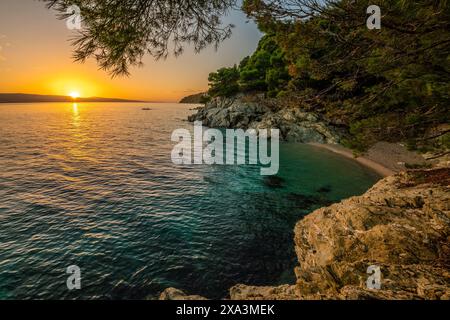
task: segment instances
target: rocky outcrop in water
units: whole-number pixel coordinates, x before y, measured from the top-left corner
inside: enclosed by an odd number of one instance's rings
[[[295,271],[297,279],[296,284],[276,287],[260,287],[237,285],[230,289],[230,298],[242,300],[313,299],[450,299],[450,168],[435,169],[404,172],[382,180],[364,195],[345,200],[338,204],[316,210],[298,223],[295,228],[295,248],[299,264]],[[381,289],[369,289],[367,283],[369,266],[378,266],[381,272]],[[193,297],[185,296],[177,297],[181,299]]]
[[[304,112],[297,108],[279,108],[275,105],[267,100],[241,95],[236,97],[226,99],[220,98],[216,98],[208,103],[195,114],[189,117],[189,122],[202,121],[205,126],[215,128],[268,129],[280,129],[281,137],[285,140],[290,142],[313,143],[326,143],[335,144],[339,142],[342,134],[339,129],[328,124],[317,114],[309,112]]]

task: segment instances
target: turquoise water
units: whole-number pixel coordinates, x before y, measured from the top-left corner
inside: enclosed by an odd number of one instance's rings
[[[280,150],[281,167],[277,178],[263,178],[257,166],[174,166],[169,158],[173,147],[170,137],[174,129],[192,126],[183,120],[191,113],[189,105],[167,104],[63,104],[22,104],[0,105],[0,298],[75,299],[139,299],[155,297],[166,287],[175,287],[212,298],[224,298],[230,286],[239,283],[258,285],[292,283],[294,279],[295,254],[293,248],[293,228],[297,220],[314,209],[353,195],[362,194],[379,179],[377,175],[353,161],[324,150],[297,144],[282,144]],[[68,291],[66,268],[71,265],[80,266],[82,274],[82,290]],[[151,111],[143,111],[141,107],[150,107]]]

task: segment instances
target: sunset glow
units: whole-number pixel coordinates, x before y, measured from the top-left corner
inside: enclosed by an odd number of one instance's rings
[[[74,99],[76,99],[80,97],[80,93],[76,91],[73,91],[68,95]]]
[[[75,63],[72,57],[74,48],[69,40],[75,36],[75,32],[67,28],[65,22],[58,20],[54,10],[48,10],[42,1],[27,1],[1,0],[0,8],[0,93],[20,93],[67,96],[73,91],[80,93],[80,97],[104,97],[171,102],[177,101],[188,95],[206,91],[208,87],[208,75],[212,70],[231,65],[253,52],[261,35],[255,25],[245,23],[242,13],[236,12],[228,17],[226,23],[232,23],[237,26],[233,37],[224,44],[220,52],[210,48],[198,54],[191,48],[186,48],[185,54],[177,58],[171,56],[166,60],[156,61],[150,56],[145,56],[144,68],[131,68],[131,76],[112,78],[105,70],[100,70],[95,59],[89,59],[84,63]],[[32,27],[24,28],[17,28],[17,21],[32,21]]]

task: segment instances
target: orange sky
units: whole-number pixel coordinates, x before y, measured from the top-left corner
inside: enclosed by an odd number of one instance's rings
[[[139,99],[157,101],[178,101],[181,97],[206,90],[208,74],[221,67],[232,65],[253,52],[261,35],[253,23],[245,23],[245,17],[240,13],[234,13],[226,20],[237,25],[233,37],[222,44],[218,52],[210,48],[199,54],[194,54],[192,50],[187,50],[184,55],[176,59],[171,57],[165,60],[155,62],[150,56],[145,58],[143,68],[133,68],[131,76],[112,79],[103,71],[99,70],[94,61],[89,61],[84,64],[73,63],[71,59],[72,49],[68,40],[71,34],[64,21],[56,20],[54,12],[46,9],[42,2],[27,0],[0,0],[0,92],[28,93],[66,95],[76,90],[84,97],[94,96]]]

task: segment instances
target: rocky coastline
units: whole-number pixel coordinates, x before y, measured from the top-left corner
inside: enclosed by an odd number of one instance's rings
[[[328,207],[317,210],[298,222],[295,228],[295,248],[299,265],[295,268],[296,284],[273,287],[258,287],[239,284],[230,288],[228,300],[299,300],[336,299],[340,300],[375,299],[450,299],[450,168],[445,168],[402,172],[383,179],[364,195],[348,199]],[[367,288],[366,282],[369,276],[367,272],[369,266],[378,266],[381,271],[381,286],[380,290]],[[163,292],[160,298],[164,300],[195,300],[203,298],[198,296],[190,296],[177,289],[169,288]]]
[[[263,97],[253,96],[238,95],[231,98],[214,98],[203,107],[198,109],[197,113],[190,116],[188,120],[192,122],[197,121],[202,121],[205,126],[213,128],[235,128],[246,129],[250,128],[255,129],[278,128],[282,139],[289,142],[331,144],[336,144],[340,142],[341,138],[344,134],[343,130],[330,124],[318,114],[311,112],[305,112],[295,108],[279,108],[276,104],[264,99]]]
[[[377,163],[386,169],[385,177],[363,195],[345,200],[340,203],[316,210],[297,223],[294,240],[298,263],[295,269],[296,283],[291,285],[258,287],[239,284],[230,288],[227,299],[244,300],[379,299],[419,299],[450,300],[450,168],[447,162],[442,162],[429,169],[406,170],[402,157],[395,157],[389,162]],[[212,101],[189,118],[190,121],[202,121],[207,127],[241,128],[260,128],[277,127],[286,141],[316,144],[328,144],[334,152],[344,152],[338,144],[344,134],[341,129],[332,125],[318,115],[294,109],[278,109],[269,104],[256,101],[245,101],[244,97]],[[191,296],[178,289],[170,288],[161,293],[160,300],[196,300],[205,298],[198,296]],[[372,289],[367,286],[368,270],[372,266],[379,268],[381,275],[381,289]],[[395,153],[402,148],[382,145],[378,151],[372,151],[373,158],[378,159],[383,152]],[[407,160],[416,161],[421,165],[432,165],[408,153]]]

